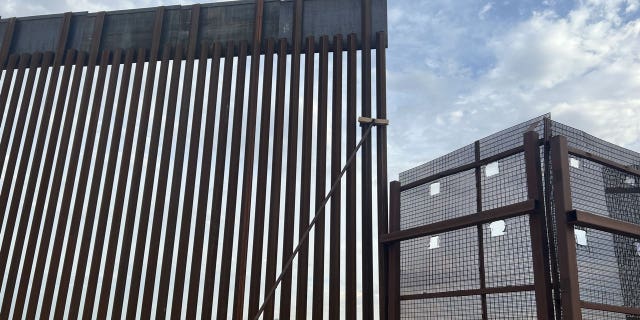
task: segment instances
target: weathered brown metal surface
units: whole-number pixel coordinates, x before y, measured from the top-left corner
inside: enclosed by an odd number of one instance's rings
[[[556,136],[551,139],[551,156],[553,175],[553,192],[554,206],[557,212],[556,220],[559,269],[560,279],[562,315],[566,319],[581,319],[577,258],[576,251],[576,241],[573,227],[569,228],[567,222],[567,213],[572,207],[571,190],[569,176],[569,163],[566,137],[560,136]]]
[[[374,110],[372,91],[372,50],[386,47],[386,4],[385,0],[291,1],[260,0],[92,13],[73,13],[36,17],[0,19],[0,67],[4,73],[0,87],[0,110],[6,124],[0,135],[0,159],[7,168],[0,178],[1,220],[5,231],[0,248],[0,275],[9,277],[0,300],[0,318],[118,318],[151,317],[254,318],[264,304],[264,319],[288,318],[294,310],[298,319],[348,316],[370,318],[376,313],[373,254],[386,255],[373,233],[373,214],[378,214],[379,230],[386,230],[387,193],[386,188],[386,132],[369,124],[362,127],[363,140],[356,145],[357,116],[386,118],[385,53],[376,50],[376,97]],[[347,309],[341,310],[340,279],[348,280]],[[356,177],[366,184],[361,202],[356,203]],[[343,261],[340,235],[346,226],[348,254]],[[275,296],[266,296],[284,270],[284,281]],[[349,81],[343,85],[343,48],[348,48],[346,74]],[[356,244],[363,243],[362,265],[356,265]],[[347,183],[340,182],[345,159],[349,162]],[[357,308],[356,291],[363,291],[362,307]],[[347,264],[350,275],[340,274],[340,262]],[[375,173],[372,166],[374,148],[378,149]],[[343,91],[348,99],[346,109],[342,105]],[[377,205],[373,205],[373,191],[378,193]],[[373,129],[377,135],[377,145],[372,144]],[[356,229],[362,230],[362,238],[356,238]],[[356,158],[364,165],[356,169]]]

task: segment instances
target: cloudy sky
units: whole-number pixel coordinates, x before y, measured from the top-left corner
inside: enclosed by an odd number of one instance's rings
[[[389,117],[392,122],[390,137],[390,168],[391,176],[508,126],[548,112],[552,112],[552,118],[635,150],[640,149],[640,0],[592,0],[572,1],[550,0],[487,1],[469,0],[448,1],[444,0],[417,1],[411,0],[389,0],[388,5],[389,28],[388,71],[388,89]],[[32,0],[28,1],[4,0],[0,5],[0,16],[21,16],[70,11],[94,11],[177,4],[172,1],[134,0],[68,0],[64,1]]]

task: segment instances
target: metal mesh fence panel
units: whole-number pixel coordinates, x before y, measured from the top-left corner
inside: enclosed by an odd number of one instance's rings
[[[489,164],[482,167],[482,207],[483,211],[497,208],[527,200],[527,186],[524,153],[514,155]]]
[[[474,170],[469,170],[446,177],[417,187],[406,191],[401,194],[401,229],[405,229],[419,226],[441,221],[474,213],[476,212],[475,178]]]
[[[547,220],[549,242],[547,259],[552,273],[557,276],[557,245],[556,214],[552,189],[553,171],[543,142],[549,137],[560,135],[567,137],[570,152],[569,171],[573,208],[628,223],[640,224],[640,177],[593,160],[576,155],[583,151],[589,156],[599,157],[635,169],[640,166],[640,154],[605,141],[581,131],[547,119],[547,114],[499,132],[478,141],[480,166],[479,182],[480,192],[476,190],[475,170],[462,171],[401,192],[401,230],[423,226],[476,213],[478,203],[483,211],[501,208],[526,201],[528,196],[524,154],[516,152],[523,146],[523,132],[533,130],[545,139],[540,142],[540,155],[543,178],[544,210]],[[536,318],[536,297],[532,287],[534,283],[533,252],[531,241],[531,223],[528,214],[483,224],[480,232],[475,226],[401,242],[401,295],[413,295],[412,299],[401,301],[402,319],[459,318],[482,317],[483,295],[474,295],[486,289],[519,286],[514,292],[486,294],[487,317],[494,319],[513,319]],[[578,273],[581,301],[621,307],[640,308],[640,240],[593,229],[576,227]],[[468,145],[451,153],[400,174],[400,181],[404,185],[466,165],[474,164],[474,145]],[[637,316],[587,309],[583,309],[584,319],[637,319]],[[439,293],[456,290],[481,290],[468,292],[463,297],[420,299],[422,294],[433,297]],[[492,163],[483,159],[504,155]],[[484,268],[484,280],[478,280],[480,269]],[[469,299],[464,307],[457,304],[463,299]],[[478,257],[478,250],[483,251],[483,257]],[[561,309],[554,312],[560,317]]]
[[[576,227],[577,251],[580,291],[581,300],[589,302],[611,305],[640,308],[640,258],[639,239],[632,238],[593,229]]]
[[[525,291],[521,292],[517,292],[493,294],[487,295],[488,319],[537,319],[535,300],[535,293],[532,291]]]
[[[533,268],[531,242],[529,227],[529,216],[521,216],[504,220],[500,220],[483,226],[486,283],[487,287],[499,287],[506,286],[527,285],[533,283]]]
[[[478,250],[477,231],[474,227],[470,227],[440,234],[406,241],[401,243],[401,294],[405,295],[473,289],[479,288]]]

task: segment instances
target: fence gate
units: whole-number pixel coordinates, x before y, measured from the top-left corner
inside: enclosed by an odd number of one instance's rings
[[[333,320],[341,316],[341,280],[346,281],[343,316],[352,320],[357,314],[357,293],[361,291],[361,317],[371,320],[375,311],[385,315],[386,302],[374,303],[374,263],[379,253],[376,230],[386,231],[386,128],[367,122],[366,118],[386,118],[385,72],[386,0],[258,0],[94,13],[76,13],[0,20],[0,118],[0,214],[0,318],[163,318],[183,314],[188,318],[254,318],[264,304],[263,319],[320,318],[327,312]],[[340,171],[354,152],[360,135],[364,138],[358,164],[347,165],[346,183],[339,183]],[[296,243],[301,246],[293,268],[283,268]],[[312,239],[305,232],[316,212],[320,213]],[[324,216],[323,200],[336,181],[337,186]],[[285,273],[276,295],[269,295],[281,271]],[[366,117],[362,129],[357,131],[357,116]],[[363,268],[355,266],[358,255]],[[355,243],[362,242],[361,254]]]

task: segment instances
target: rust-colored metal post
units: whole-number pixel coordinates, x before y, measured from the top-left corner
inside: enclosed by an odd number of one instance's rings
[[[373,295],[373,246],[372,231],[373,227],[372,220],[373,211],[372,188],[373,184],[372,179],[372,140],[370,136],[362,145],[362,174],[361,178],[362,184],[361,210],[362,250],[362,313],[363,319],[373,319],[374,312]],[[371,57],[371,25],[372,13],[371,0],[361,0],[361,94],[361,113],[363,117],[371,117],[372,102]],[[363,136],[366,130],[366,126],[362,126],[361,131]]]
[[[484,245],[483,224],[477,225],[478,249],[478,261],[480,289],[485,291],[486,287],[485,259],[484,254]],[[482,203],[482,177],[481,166],[477,165],[475,168],[476,196],[476,212],[482,212],[483,208]],[[483,320],[488,319],[487,302],[486,292],[480,295],[481,299],[482,316]],[[475,160],[477,164],[481,160],[480,145],[480,141],[475,141],[474,146]]]
[[[377,184],[378,236],[388,233],[388,199],[387,154],[387,126],[376,126],[377,140]],[[376,117],[379,119],[387,119],[386,102],[386,46],[387,38],[385,32],[377,32],[376,67]],[[387,281],[388,269],[386,251],[383,244],[379,244],[379,298],[380,314],[382,319],[386,319],[387,315],[386,309],[388,304],[387,290],[386,285]]]
[[[388,259],[388,266],[389,270],[387,287],[388,293],[388,300],[389,302],[387,306],[389,320],[400,320],[400,242],[395,242],[387,245]],[[400,198],[401,194],[400,187],[400,182],[396,181],[392,181],[390,184],[389,213],[389,232],[400,231]]]
[[[550,141],[552,134],[552,120],[546,116],[543,121],[544,163],[544,192],[546,219],[545,223],[546,223],[548,242],[548,246],[550,259],[550,267],[552,279],[553,297],[555,311],[555,320],[561,320],[561,302],[559,286],[558,256],[555,238],[555,227],[552,212],[552,186],[550,148]]]
[[[309,225],[310,207],[312,176],[312,151],[313,119],[313,102],[314,58],[314,37],[307,37],[306,42],[304,91],[303,96],[302,135],[302,148],[300,189],[299,226],[299,243],[302,239],[302,235]],[[296,319],[306,319],[307,315],[308,271],[308,263],[309,259],[308,252],[309,245],[306,241],[301,243],[301,249],[297,257],[298,265],[296,300]]]
[[[289,111],[287,158],[286,181],[285,187],[284,236],[282,254],[282,261],[287,261],[292,253],[293,245],[296,199],[296,188],[298,179],[297,175],[298,141],[298,130],[300,78],[300,56],[302,44],[302,34],[303,0],[295,0],[293,10],[293,19],[291,65]],[[290,319],[292,275],[292,270],[287,270],[281,288],[280,311],[280,318],[285,319]]]
[[[342,114],[342,43],[343,39],[341,35],[336,35],[333,40],[334,45],[333,56],[333,79],[331,124],[332,128],[331,149],[331,184],[335,183],[340,174],[341,168]],[[341,184],[336,189],[331,199],[330,226],[330,245],[329,288],[329,318],[337,320],[340,316],[340,284],[341,232]]]
[[[355,319],[357,303],[356,260],[357,251],[356,236],[356,198],[357,188],[356,184],[357,178],[356,162],[354,160],[351,164],[347,172],[346,183],[346,288],[346,305],[345,310],[347,319]],[[356,135],[357,71],[356,34],[349,34],[347,38],[348,45],[347,62],[347,108],[346,112],[347,116],[346,139],[346,154],[350,155],[354,152],[356,144]]]
[[[318,211],[319,207],[326,195],[326,161],[327,139],[328,74],[328,60],[329,38],[324,35],[320,40],[318,99],[317,137],[316,168],[315,211]],[[319,217],[315,226],[314,241],[314,261],[313,280],[312,313],[313,319],[322,319],[324,307],[324,290],[325,232],[325,207],[318,213]]]
[[[577,258],[575,236],[573,227],[567,223],[567,213],[572,210],[572,206],[567,139],[562,136],[556,136],[551,139],[551,161],[553,173],[553,194],[556,219],[558,254],[560,281],[561,300],[563,319],[581,319],[580,299],[579,292]]]
[[[538,133],[534,131],[529,131],[524,134],[524,153],[527,182],[528,198],[536,200],[536,209],[530,216],[530,230],[533,262],[534,280],[536,297],[537,315],[538,319],[553,319],[554,313],[552,294],[551,279],[549,261],[547,232],[545,220],[543,201],[544,201],[543,192],[539,139]]]

